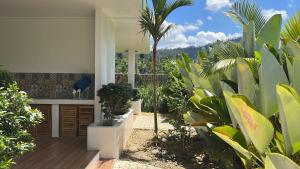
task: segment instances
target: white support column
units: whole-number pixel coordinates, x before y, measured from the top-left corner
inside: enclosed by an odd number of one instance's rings
[[[101,107],[99,101],[99,97],[97,96],[97,92],[104,84],[113,83],[115,78],[115,27],[112,20],[105,15],[102,11],[102,9],[96,9],[95,12],[95,92],[95,96],[94,109],[95,113],[94,116],[95,122],[100,122],[102,119]]]
[[[129,49],[128,54],[128,83],[132,84],[132,87],[135,87],[135,50],[133,49]]]

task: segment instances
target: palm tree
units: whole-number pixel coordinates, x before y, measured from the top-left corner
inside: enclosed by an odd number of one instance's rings
[[[176,9],[180,7],[191,5],[192,5],[192,0],[152,0],[153,7],[152,11],[148,6],[143,10],[142,11],[140,16],[139,19],[140,26],[142,31],[141,31],[145,36],[148,32],[149,33],[153,39],[152,58],[153,83],[153,96],[154,100],[153,104],[154,112],[154,123],[156,138],[158,135],[157,112],[157,96],[156,92],[157,82],[156,72],[157,52],[157,47],[160,40],[172,29],[174,25],[172,24],[169,25],[165,24],[165,21],[168,16]]]

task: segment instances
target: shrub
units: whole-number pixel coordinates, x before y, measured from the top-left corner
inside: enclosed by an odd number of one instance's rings
[[[6,88],[15,81],[14,75],[11,73],[5,70],[1,70],[0,68],[0,87],[2,87]]]
[[[147,112],[153,112],[153,89],[152,85],[146,85],[139,88],[139,94],[141,99],[143,100],[142,105],[142,111]],[[168,108],[166,103],[163,97],[162,92],[163,87],[161,86],[160,85],[157,89],[157,93],[158,109],[160,113],[166,113],[168,112]]]
[[[129,111],[130,105],[130,101],[132,98],[132,89],[130,84],[115,84],[111,83],[107,85],[103,85],[103,87],[99,90],[98,91],[98,95],[100,98],[100,102],[102,107],[102,111],[105,113],[104,118],[108,120],[113,120],[115,115],[121,115],[125,114]]]
[[[32,150],[34,146],[33,139],[29,132],[31,128],[32,128],[42,121],[43,118],[42,113],[37,110],[33,110],[29,105],[30,100],[25,92],[20,91],[15,82],[6,88],[0,88],[0,168],[10,168],[13,163],[13,159],[27,152]]]
[[[132,89],[132,101],[138,101],[140,98],[139,90],[137,89]]]

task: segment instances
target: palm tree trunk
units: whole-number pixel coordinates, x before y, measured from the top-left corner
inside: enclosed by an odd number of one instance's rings
[[[156,91],[157,87],[157,82],[156,69],[157,53],[157,43],[154,43],[153,48],[152,60],[153,72],[153,100],[154,98],[153,102],[154,116],[154,124],[155,134],[157,138],[158,136],[158,130],[157,113],[157,92],[156,94],[157,90]]]

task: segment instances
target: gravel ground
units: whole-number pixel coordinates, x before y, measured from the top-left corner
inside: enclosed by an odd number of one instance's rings
[[[217,165],[210,161],[208,157],[201,150],[204,146],[200,140],[193,139],[192,143],[189,143],[189,146],[184,150],[183,146],[177,141],[172,141],[172,139],[167,138],[163,137],[163,139],[159,143],[157,147],[152,140],[153,136],[153,130],[143,130],[135,129],[127,143],[127,147],[125,151],[123,151],[121,155],[120,160],[125,161],[131,161],[148,165],[154,166],[159,168],[168,169],[208,169],[221,168],[217,166]],[[160,135],[164,135],[162,132]]]

